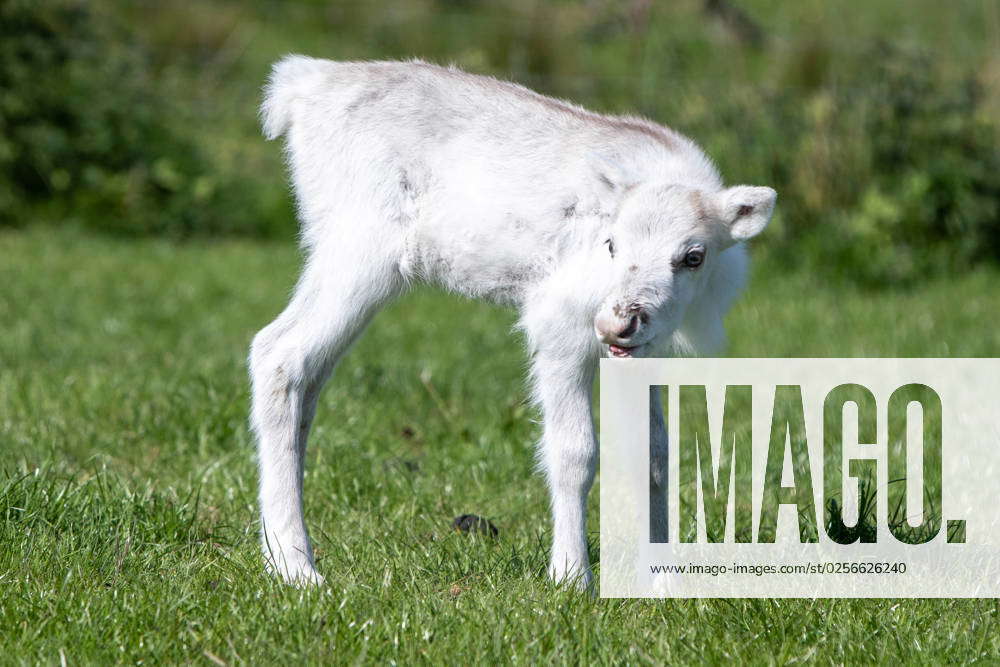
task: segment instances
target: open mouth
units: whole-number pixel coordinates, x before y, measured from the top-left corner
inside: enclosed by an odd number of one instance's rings
[[[627,347],[611,344],[608,349],[611,355],[617,358],[628,358],[633,356],[633,351],[637,349],[638,346],[634,347]]]

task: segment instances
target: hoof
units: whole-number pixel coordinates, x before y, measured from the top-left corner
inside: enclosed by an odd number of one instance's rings
[[[594,592],[593,577],[592,573],[589,567],[584,568],[574,567],[560,567],[553,563],[549,568],[548,572],[550,577],[556,584],[581,591],[585,591]]]
[[[297,588],[306,588],[323,585],[325,581],[324,577],[318,573],[312,563],[304,560],[296,563],[283,562],[279,564],[268,559],[266,569],[270,574],[279,576],[284,582]]]

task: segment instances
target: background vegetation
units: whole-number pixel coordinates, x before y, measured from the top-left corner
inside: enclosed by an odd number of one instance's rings
[[[261,139],[255,111],[270,63],[287,52],[351,59],[419,56],[509,78],[601,110],[643,113],[695,137],[717,161],[728,181],[772,184],[781,193],[777,220],[755,247],[754,281],[728,320],[734,356],[999,356],[1000,259],[1000,8],[991,0],[868,2],[513,0],[150,2],[0,0],[0,663],[537,662],[807,661],[995,661],[1000,652],[1000,606],[993,600],[830,600],[638,601],[596,600],[549,586],[544,577],[548,530],[544,484],[531,472],[537,427],[522,384],[524,362],[510,312],[418,289],[381,315],[344,363],[323,397],[311,444],[306,503],[326,591],[294,591],[263,576],[256,540],[255,489],[244,361],[249,338],[281,309],[297,272],[294,219],[279,147]],[[489,516],[501,530],[497,541],[455,534],[450,520],[466,512]]]
[[[897,282],[1000,258],[1000,11],[992,1],[843,3],[698,0],[671,2],[429,0],[157,3],[4,0],[0,13],[0,224],[69,223],[121,234],[292,236],[294,223],[276,148],[261,141],[256,122],[257,95],[270,63],[288,51],[347,59],[422,57],[504,77],[607,111],[638,112],[688,133],[702,143],[730,181],[771,184],[781,193],[778,219],[765,244],[780,264],[801,263],[873,284]]]

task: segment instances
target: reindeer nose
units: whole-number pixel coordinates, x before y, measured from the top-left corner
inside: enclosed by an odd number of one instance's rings
[[[595,324],[598,335],[602,342],[609,344],[626,344],[630,338],[636,334],[644,319],[642,310],[638,308],[630,308],[626,314],[627,320],[623,320],[620,316],[608,314],[597,318]]]
[[[630,318],[627,325],[616,334],[619,339],[626,339],[632,336],[637,331],[639,324],[639,314],[635,313]]]

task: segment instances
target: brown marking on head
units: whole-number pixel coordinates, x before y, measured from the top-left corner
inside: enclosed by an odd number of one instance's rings
[[[708,210],[703,198],[702,193],[698,190],[690,190],[688,195],[689,201],[695,212],[696,220],[697,218],[699,224],[707,224],[711,217],[708,212]]]

